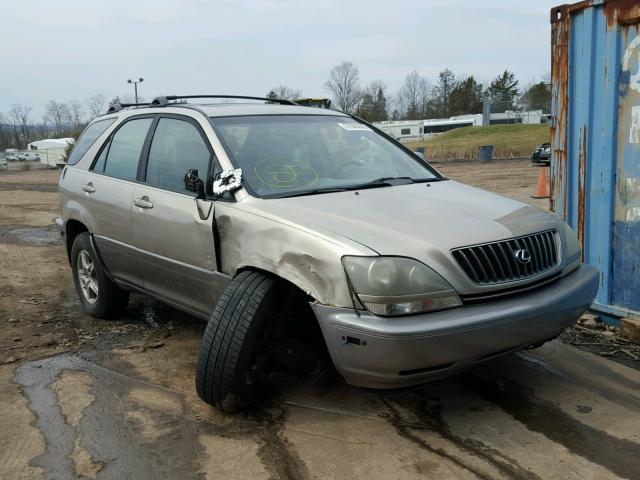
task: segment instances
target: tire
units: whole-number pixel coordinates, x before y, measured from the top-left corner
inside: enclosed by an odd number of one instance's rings
[[[255,402],[266,385],[266,375],[256,365],[264,364],[263,360],[266,355],[265,345],[269,338],[269,322],[278,294],[278,282],[276,278],[261,272],[251,271],[243,271],[234,278],[223,293],[209,321],[202,340],[198,356],[195,381],[197,393],[202,400],[227,413],[235,413]]]
[[[71,251],[71,265],[75,286],[79,296],[83,311],[96,318],[111,318],[124,312],[129,301],[129,292],[123,290],[116,286],[107,275],[91,242],[89,233],[84,232],[77,235],[73,243]],[[87,267],[90,263],[91,268]]]

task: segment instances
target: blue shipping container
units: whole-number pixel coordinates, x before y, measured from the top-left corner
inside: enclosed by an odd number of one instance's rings
[[[597,267],[601,273],[601,285],[593,308],[612,316],[640,315],[640,0],[593,0],[551,9],[552,39],[552,115],[551,208],[565,219],[577,232],[582,243],[584,261]]]

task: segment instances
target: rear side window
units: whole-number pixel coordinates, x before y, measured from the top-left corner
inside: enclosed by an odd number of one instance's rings
[[[196,127],[189,122],[170,118],[161,118],[155,130],[148,157],[146,176],[146,183],[153,186],[182,193],[185,193],[184,182],[184,177],[188,169],[197,169],[200,178],[206,181],[211,154],[207,144]]]
[[[122,125],[114,134],[108,147],[104,169],[104,174],[114,177],[126,180],[136,180],[138,165],[142,150],[148,130],[153,120],[152,118],[139,119],[131,120]]]
[[[76,164],[84,155],[90,147],[94,144],[97,138],[117,119],[113,118],[101,120],[92,123],[83,132],[76,143],[67,161],[67,164],[72,165]]]

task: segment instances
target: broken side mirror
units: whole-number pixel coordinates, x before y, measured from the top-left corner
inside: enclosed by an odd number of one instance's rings
[[[203,181],[199,178],[197,169],[189,169],[184,177],[185,190],[196,193],[196,199],[206,199],[205,189],[205,185]]]
[[[213,184],[213,192],[214,196],[219,197],[228,192],[232,192],[242,187],[242,169],[238,168],[236,169],[226,170],[221,172],[215,176]]]

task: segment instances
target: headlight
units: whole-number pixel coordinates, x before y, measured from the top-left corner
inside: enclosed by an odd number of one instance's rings
[[[564,230],[563,234],[566,252],[566,261],[565,270],[573,270],[580,264],[581,258],[581,247],[576,235],[572,229],[564,222]]]
[[[366,309],[377,315],[386,316],[393,316],[447,309],[462,305],[460,298],[450,284],[430,268],[416,260],[403,257],[366,257],[344,256],[343,263],[346,273],[358,299]]]

